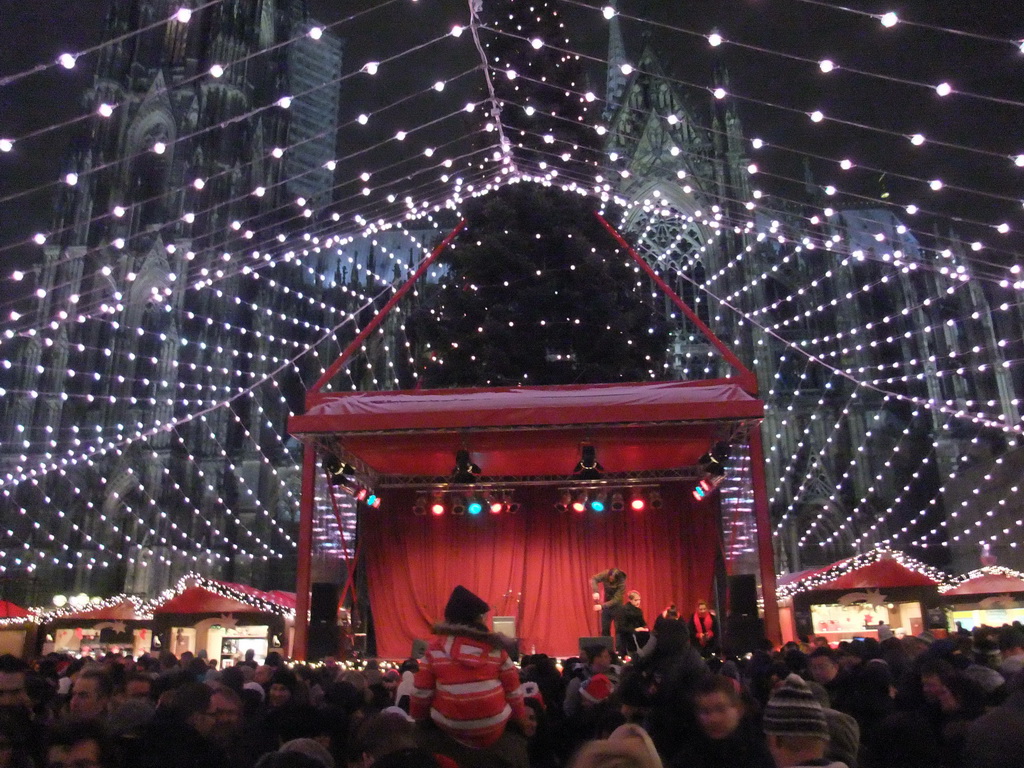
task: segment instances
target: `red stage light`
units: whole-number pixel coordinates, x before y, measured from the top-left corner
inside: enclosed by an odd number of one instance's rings
[[[638,497],[632,499],[630,503],[630,507],[633,511],[638,512],[643,511],[646,506],[645,499]]]
[[[357,501],[365,501],[369,494],[368,489],[364,488],[361,488],[356,492],[355,497]]]
[[[574,512],[580,513],[584,512],[586,508],[586,503],[582,500],[577,500],[572,503],[572,508]]]
[[[442,503],[434,503],[431,507],[431,513],[436,516],[440,516],[444,514],[445,508]]]
[[[491,502],[489,507],[491,514],[499,514],[503,511],[504,507],[503,503],[499,501]]]

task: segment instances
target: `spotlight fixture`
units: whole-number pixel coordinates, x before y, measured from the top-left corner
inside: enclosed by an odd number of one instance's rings
[[[724,463],[728,460],[729,452],[729,444],[723,441],[716,444],[713,448],[698,459],[698,464],[701,470],[702,476],[692,491],[693,497],[699,501],[704,499],[719,486],[724,479],[725,473]]]
[[[581,456],[580,460],[573,469],[573,473],[574,477],[585,480],[593,480],[600,479],[604,470],[603,466],[596,460],[596,450],[594,446],[590,445],[583,445],[581,449]]]
[[[519,511],[521,507],[520,503],[513,500],[513,491],[506,491],[503,496],[506,511],[511,514],[515,514]]]
[[[465,498],[461,495],[455,494],[451,496],[450,505],[451,511],[453,515],[464,515],[467,511],[467,506]]]
[[[663,504],[660,492],[656,490],[653,490],[648,493],[648,502],[652,509],[661,509]]]
[[[489,512],[495,515],[500,514],[504,511],[505,507],[504,502],[497,498],[495,498],[490,501],[489,506]]]
[[[616,492],[611,497],[610,506],[611,510],[616,512],[625,510],[625,501],[622,493]]]
[[[464,449],[459,449],[456,454],[456,464],[452,471],[452,482],[460,484],[474,484],[481,474],[481,468],[472,461],[468,450]]]
[[[471,515],[478,515],[484,510],[484,503],[482,499],[478,497],[473,497],[467,502],[466,511]]]
[[[322,464],[324,471],[328,478],[328,482],[333,486],[355,485],[355,469],[350,465],[345,463],[339,458],[332,454],[326,454],[323,459]]]
[[[555,509],[560,512],[564,512],[568,510],[572,502],[571,494],[568,491],[564,491],[559,494],[559,497],[555,504]]]
[[[415,502],[412,509],[414,515],[421,516],[426,515],[429,502],[428,496],[422,493],[417,495]]]
[[[588,497],[586,492],[576,493],[571,505],[572,510],[577,513],[582,513],[587,509]]]
[[[607,507],[606,501],[607,495],[604,491],[597,490],[591,493],[589,500],[589,507],[592,511],[600,513],[605,511]]]
[[[629,503],[629,508],[635,512],[642,512],[646,507],[646,501],[643,496],[639,491],[633,491],[631,494],[631,499]]]
[[[441,516],[446,512],[442,494],[438,493],[435,493],[432,498],[430,508],[431,514],[435,516]]]

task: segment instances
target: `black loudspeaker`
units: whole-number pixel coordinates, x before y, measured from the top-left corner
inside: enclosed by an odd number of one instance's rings
[[[729,576],[729,615],[758,618],[756,577],[751,574]]]
[[[428,643],[426,640],[418,639],[414,639],[411,647],[410,658],[419,659],[424,657],[428,648]]]
[[[326,582],[313,582],[311,590],[310,613],[311,625],[320,622],[330,624],[337,624],[338,606],[340,589],[338,585]]]
[[[755,616],[733,614],[727,618],[725,625],[725,632],[723,644],[724,653],[728,656],[741,656],[759,649],[765,637],[763,620]]]
[[[614,638],[610,636],[595,636],[591,637],[578,637],[580,655],[582,655],[584,649],[588,647],[598,645],[607,648],[609,651],[614,652]]]
[[[320,660],[327,656],[338,656],[340,641],[340,629],[336,623],[320,622],[315,621],[310,623],[307,652],[307,656],[310,661]]]

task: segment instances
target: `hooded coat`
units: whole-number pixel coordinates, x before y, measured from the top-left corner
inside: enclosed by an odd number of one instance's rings
[[[526,716],[518,672],[504,646],[509,641],[505,637],[480,627],[447,623],[433,627],[435,638],[429,647],[414,678],[414,688],[410,704],[410,715],[417,720],[430,719],[451,737],[468,747],[481,748],[488,747],[501,737],[510,718],[522,719]]]

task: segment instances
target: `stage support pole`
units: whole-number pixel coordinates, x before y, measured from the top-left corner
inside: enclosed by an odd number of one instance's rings
[[[775,646],[781,646],[782,640],[780,618],[776,593],[776,579],[773,542],[765,475],[763,446],[760,423],[751,427],[749,441],[755,517],[757,529],[758,557],[764,607],[765,635]]]
[[[313,521],[315,502],[316,464],[316,446],[311,443],[305,443],[303,453],[302,485],[300,503],[298,554],[296,577],[296,615],[295,619],[292,658],[297,661],[307,660],[312,567]]]

